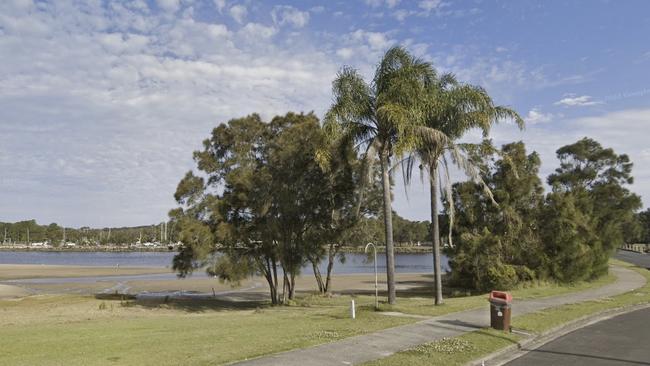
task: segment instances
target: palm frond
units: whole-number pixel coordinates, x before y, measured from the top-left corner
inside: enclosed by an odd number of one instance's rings
[[[459,169],[465,173],[467,177],[480,186],[483,190],[485,194],[496,207],[498,204],[494,199],[493,195],[491,191],[487,185],[483,180],[480,173],[480,169],[469,160],[455,145],[451,145],[449,149],[452,158],[455,165],[459,167]]]

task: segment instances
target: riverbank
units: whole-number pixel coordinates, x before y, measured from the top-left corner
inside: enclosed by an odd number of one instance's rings
[[[397,246],[393,248],[395,254],[424,254],[432,252],[432,246]],[[365,253],[365,246],[345,246],[340,249],[340,252],[345,253],[353,253],[360,254]],[[377,246],[377,253],[385,253],[387,247],[383,246]]]
[[[199,294],[228,293],[232,295],[236,293],[244,297],[266,300],[268,296],[268,286],[264,277],[254,276],[235,284],[224,283],[214,278],[206,276],[202,271],[183,279],[177,278],[175,273],[168,268],[160,267],[99,267],[43,265],[14,265],[0,264],[0,282],[24,288],[31,294],[84,294],[111,293],[118,292],[131,294],[154,293]],[[332,280],[332,291],[347,294],[374,294],[374,274],[334,274]],[[432,276],[425,273],[399,273],[397,277],[397,289],[406,293],[426,295],[432,289]],[[316,290],[316,282],[313,275],[306,274],[296,277],[296,290],[301,293],[311,293]],[[382,294],[385,287],[385,276],[381,275],[377,280]]]
[[[170,269],[162,267],[118,267],[82,266],[52,265],[14,264],[0,264],[0,281],[23,279],[52,278],[66,278],[89,277],[151,274],[170,273]]]

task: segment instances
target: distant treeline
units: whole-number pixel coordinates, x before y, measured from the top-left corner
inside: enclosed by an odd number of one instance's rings
[[[165,238],[165,224],[156,224],[154,225],[112,228],[92,228],[88,227],[74,228],[65,227],[65,242],[80,245],[123,245],[137,243],[141,238],[141,242],[175,242],[177,237],[174,224],[167,224],[166,240],[160,240]],[[0,222],[0,243],[9,244],[48,243],[55,247],[63,244],[64,236],[64,228],[56,223],[52,223],[48,225],[40,225],[33,219],[12,223]]]
[[[125,245],[137,243],[141,239],[141,243],[154,242],[174,243],[178,241],[177,228],[171,221],[167,226],[166,239],[161,240],[161,235],[165,237],[164,224],[129,227],[93,228],[87,227],[75,228],[65,227],[66,242],[81,245]],[[63,242],[64,229],[55,222],[48,225],[39,225],[34,219],[12,223],[0,222],[0,243],[7,244],[48,243],[55,247],[60,246]],[[424,245],[430,245],[430,221],[412,221],[404,218],[395,213],[393,217],[394,229],[394,236],[396,243],[403,246]],[[351,246],[357,246],[364,245],[370,242],[383,246],[383,223],[377,218],[368,218],[353,235],[349,235],[346,245]]]

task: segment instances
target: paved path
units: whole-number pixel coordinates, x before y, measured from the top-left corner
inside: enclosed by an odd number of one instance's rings
[[[471,331],[489,326],[489,314],[486,300],[485,308],[454,313],[432,318],[413,324],[387,329],[373,333],[344,339],[339,341],[303,349],[280,353],[237,363],[240,366],[281,366],[353,365],[385,357],[397,352],[425,343],[431,342],[444,337],[453,337]],[[513,316],[521,315],[556,306],[614,296],[640,287],[645,284],[645,278],[636,272],[622,267],[615,266],[609,268],[617,277],[617,281],[599,288],[566,295],[525,301],[513,301]]]
[[[650,365],[650,349],[648,342],[650,335],[650,308],[646,308],[612,318],[575,331],[546,344],[507,364],[511,366],[563,365],[570,366],[628,365]]]

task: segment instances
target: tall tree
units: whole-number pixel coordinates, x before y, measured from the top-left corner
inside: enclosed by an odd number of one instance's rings
[[[448,161],[445,157],[446,152],[451,155],[451,162],[473,179],[480,181],[478,171],[464,155],[455,142],[471,129],[480,128],[486,137],[492,125],[504,119],[514,120],[521,129],[525,123],[516,111],[503,106],[497,106],[483,88],[458,82],[453,74],[442,74],[427,86],[424,120],[424,125],[428,129],[420,129],[420,141],[412,159],[407,159],[407,181],[410,177],[414,161],[419,160],[429,176],[431,216],[431,232],[433,247],[434,269],[435,305],[443,303],[442,294],[439,210],[438,205],[438,193],[441,189],[440,180],[440,167],[444,168],[445,176],[449,178],[448,169]],[[451,183],[447,178],[446,192],[451,193]],[[450,225],[453,225],[453,211],[450,211]]]
[[[577,213],[586,217],[586,225],[595,239],[587,243],[589,249],[587,254],[591,259],[587,273],[587,278],[599,276],[607,271],[608,261],[614,250],[624,244],[627,235],[626,230],[636,226],[635,212],[642,207],[640,198],[626,187],[634,182],[631,173],[633,164],[626,154],[617,154],[610,148],[605,148],[595,140],[585,137],[575,143],[562,147],[556,151],[561,165],[548,179],[548,183],[553,187],[553,192],[571,200]]]
[[[455,246],[449,249],[451,253],[452,282],[462,287],[486,290],[497,288],[508,289],[520,282],[533,279],[544,262],[542,246],[538,234],[538,218],[543,196],[542,184],[538,175],[541,162],[536,152],[527,154],[523,142],[518,142],[504,145],[499,152],[484,144],[471,153],[472,160],[481,159],[477,164],[481,166],[485,181],[499,206],[494,206],[483,188],[473,182],[454,183],[453,189],[455,210],[457,215],[457,224],[454,231],[456,237]]]
[[[337,226],[340,216],[332,213],[351,211],[354,186],[350,167],[335,165],[337,169],[323,170],[315,157],[325,139],[318,120],[313,114],[289,114],[278,117],[265,124],[258,115],[233,120],[214,129],[211,138],[204,142],[204,149],[195,153],[198,168],[206,178],[200,177],[191,172],[179,183],[175,197],[182,207],[169,213],[180,229],[180,239],[185,244],[174,260],[174,268],[182,277],[200,266],[207,266],[208,271],[224,280],[235,282],[253,272],[260,273],[268,282],[272,302],[276,304],[292,299],[295,293],[295,278],[305,264],[321,253],[322,247],[340,230]]]
[[[372,83],[366,83],[356,70],[346,67],[340,70],[333,84],[334,101],[326,115],[325,126],[331,139],[350,141],[363,150],[364,160],[367,164],[371,164],[378,158],[381,170],[383,191],[383,215],[385,234],[388,298],[389,304],[395,304],[396,300],[391,196],[390,165],[393,158],[402,154],[413,146],[413,129],[418,123],[422,108],[418,104],[427,85],[432,81],[433,75],[431,65],[414,57],[401,47],[393,47],[386,52],[376,70]]]

